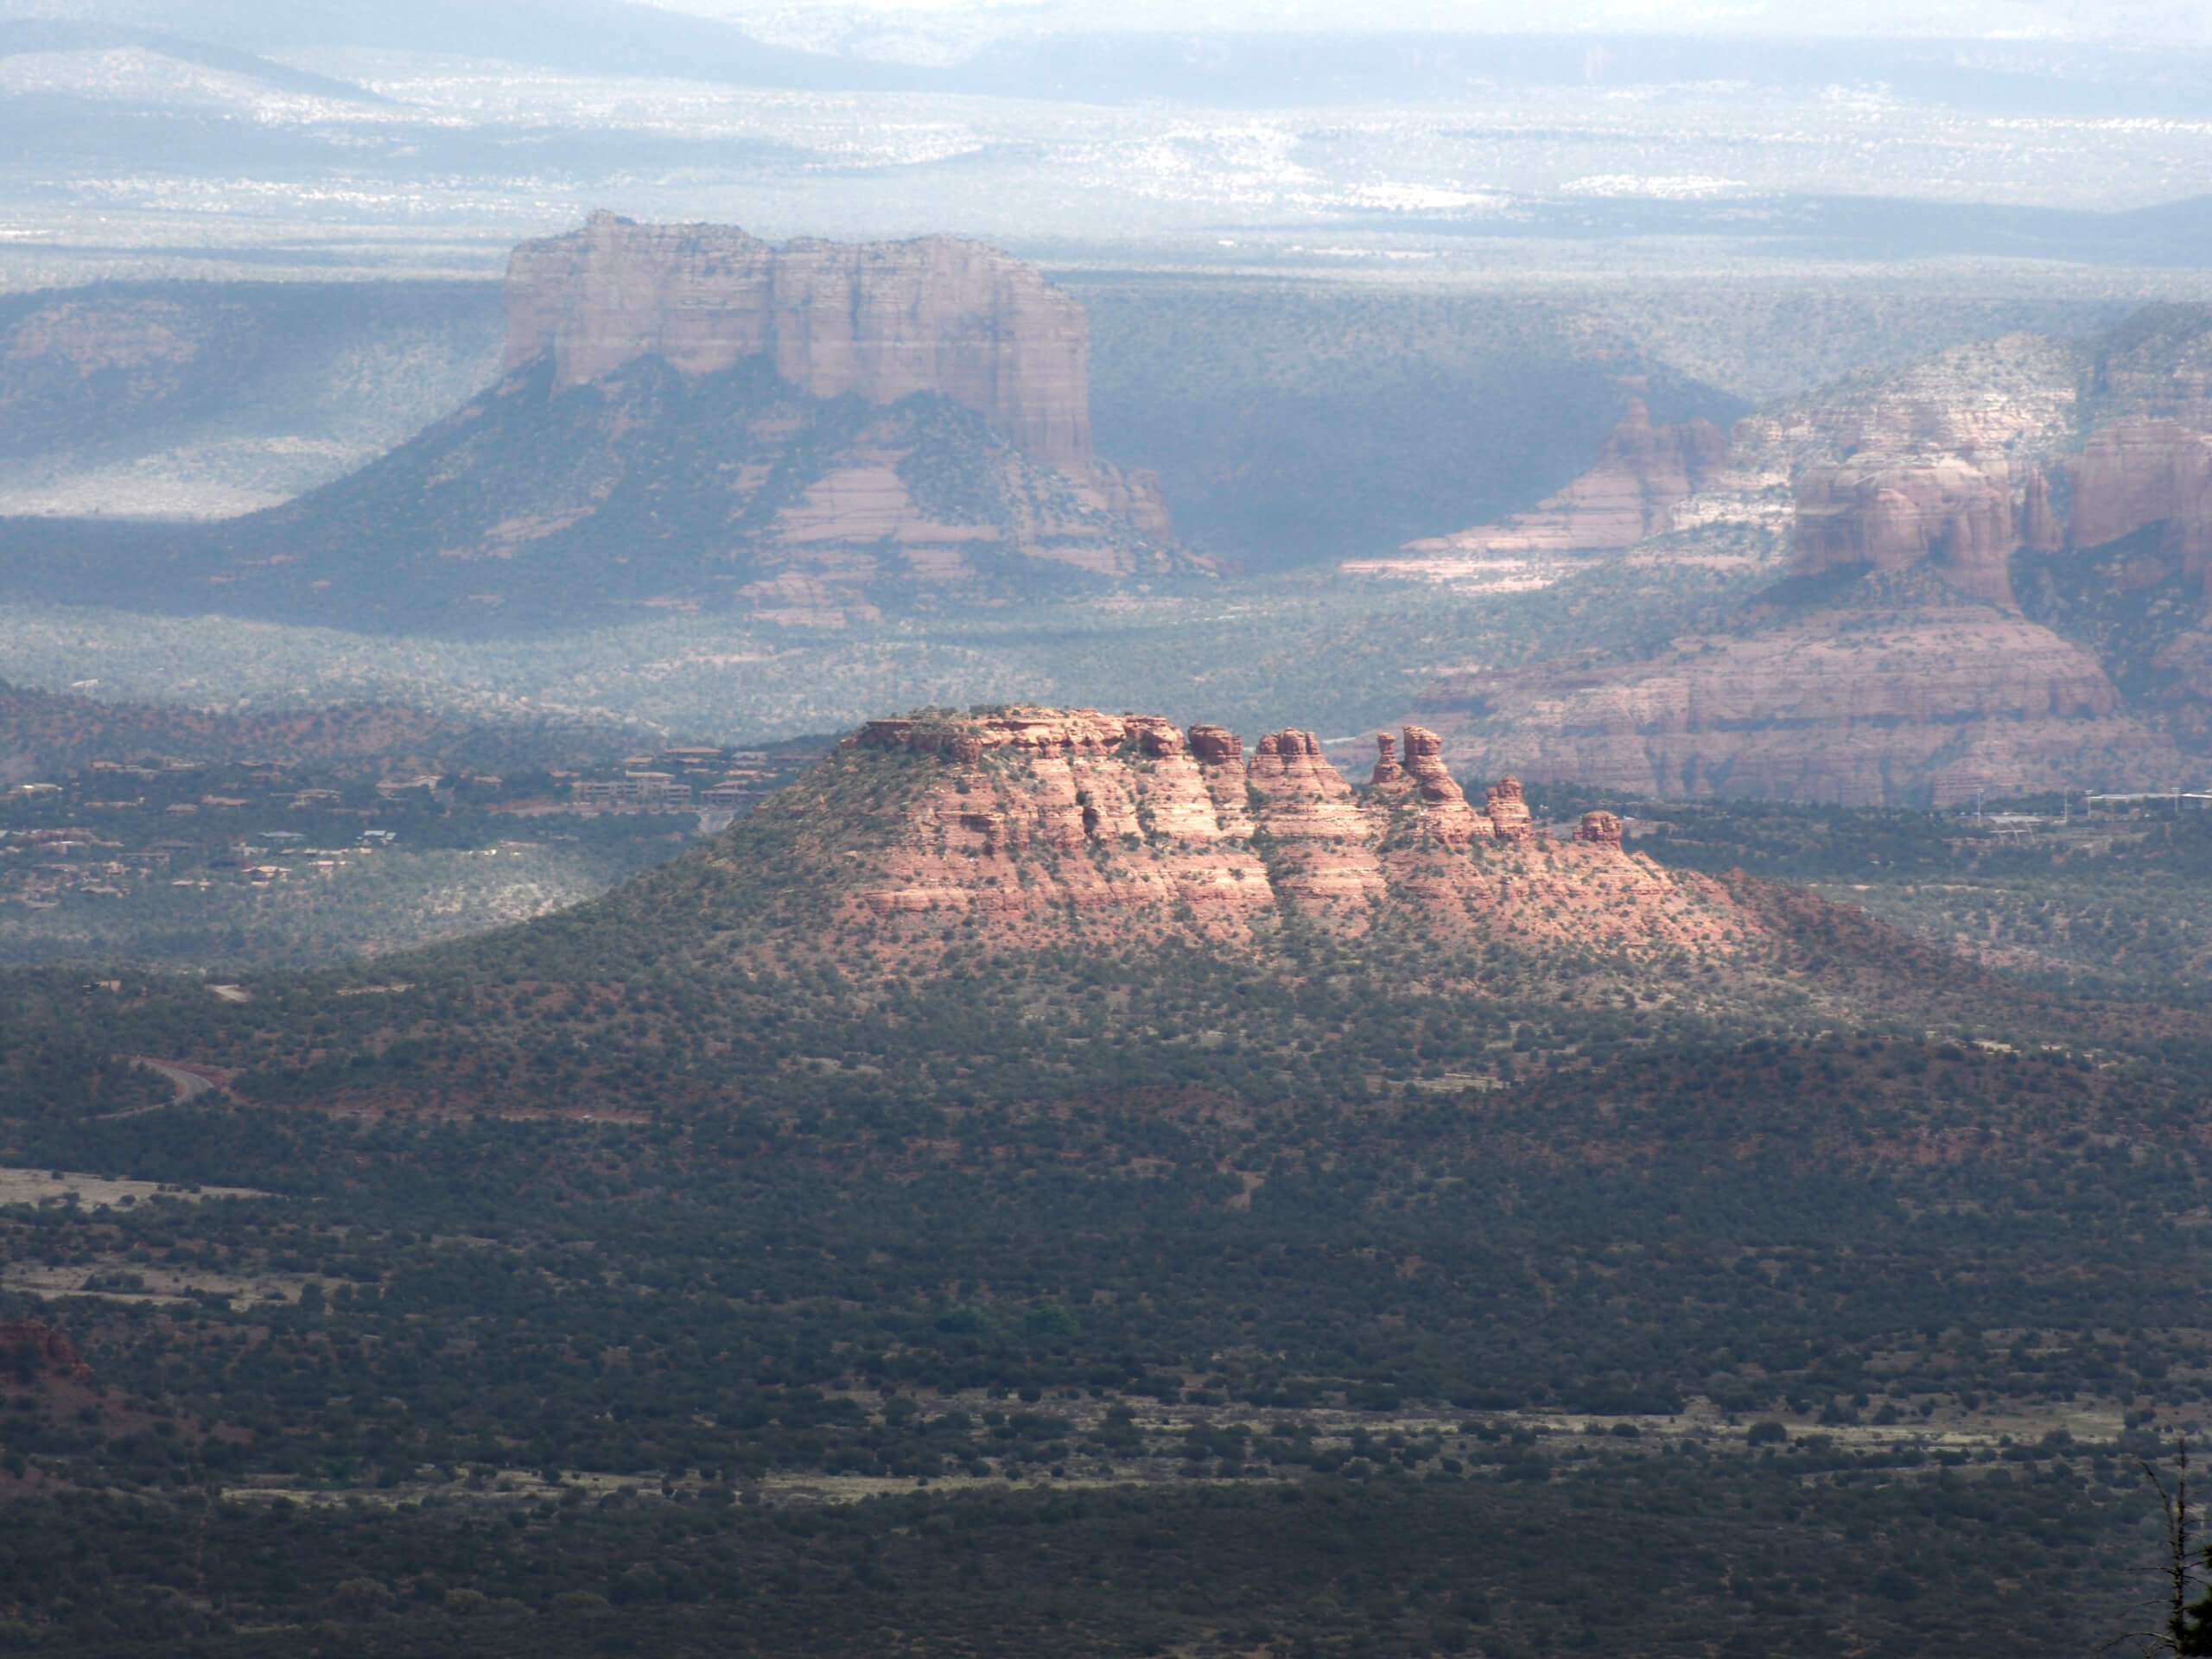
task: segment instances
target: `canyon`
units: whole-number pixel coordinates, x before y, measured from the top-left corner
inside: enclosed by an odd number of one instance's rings
[[[964,716],[933,715],[868,721],[812,776],[761,809],[758,826],[783,821],[809,849],[803,861],[836,897],[839,924],[884,944],[928,944],[955,927],[987,951],[1063,944],[1094,930],[1135,943],[1191,935],[1249,945],[1294,922],[1352,937],[1382,927],[1411,928],[1437,940],[1482,940],[1542,950],[1738,952],[1761,928],[1718,884],[1624,850],[1617,817],[1592,811],[1562,836],[1534,823],[1516,779],[1501,777],[1476,808],[1446,769],[1437,734],[1414,727],[1382,742],[1369,785],[1355,791],[1307,731],[1265,734],[1247,753],[1238,734],[1204,723],[1185,728],[1162,717],[1022,706]],[[858,795],[873,804],[857,817],[836,804]]]
[[[2098,623],[2094,599],[2077,628],[2044,599],[2029,615],[2014,580],[2022,556],[2036,557],[2039,594],[2054,587],[2046,569],[2096,566],[2086,581],[2109,598],[2173,582],[2197,609],[2212,544],[2212,427],[2203,394],[2203,320],[2164,317],[2164,335],[2135,324],[2124,354],[2021,334],[1957,348],[1889,376],[1862,376],[1739,422],[1698,488],[1668,504],[1664,525],[1624,556],[1649,568],[1696,562],[1707,546],[1726,543],[1745,576],[1770,584],[1635,660],[1592,658],[1495,668],[1472,664],[1437,677],[1411,709],[1441,731],[1456,761],[1660,796],[1713,793],[1872,804],[1948,805],[1978,795],[2081,787],[2164,788],[2200,764],[2202,718],[2124,696],[2121,688],[2155,671],[2167,705],[2194,697],[2190,632],[2164,639],[2156,661],[2126,629]],[[1592,491],[1619,466],[1610,451],[1587,478]],[[2123,558],[2101,552],[2133,537]]]

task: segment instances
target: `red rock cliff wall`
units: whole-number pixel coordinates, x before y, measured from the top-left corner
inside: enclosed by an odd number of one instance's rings
[[[2188,579],[2201,582],[2212,559],[2212,436],[2171,420],[2120,423],[2093,433],[2074,465],[2070,537],[2075,547],[2098,547],[2152,524],[2167,522]]]
[[[2022,538],[2016,527],[2009,472],[2004,461],[1982,462],[1950,454],[1875,454],[1809,468],[1800,478],[1796,492],[1794,543],[1796,570],[1804,575],[1863,563],[1885,571],[1930,563],[1959,590],[2007,606],[2013,602],[2007,562]]]
[[[938,766],[902,812],[894,844],[870,864],[847,868],[855,884],[847,913],[878,925],[941,929],[950,918],[988,918],[986,946],[1018,946],[1064,940],[1069,926],[1102,920],[1120,938],[1142,938],[1185,925],[1243,939],[1292,912],[1333,930],[1357,931],[1396,915],[1445,934],[1642,949],[1669,944],[1732,950],[1751,925],[1719,888],[1698,877],[1672,875],[1621,849],[1617,822],[1592,814],[1571,842],[1537,834],[1513,779],[1490,788],[1487,811],[1477,814],[1443,766],[1435,733],[1408,728],[1408,769],[1361,795],[1352,791],[1310,733],[1289,729],[1262,738],[1247,760],[1235,735],[1205,725],[1185,731],[1160,718],[1023,708],[986,718],[870,721],[851,747],[934,756]]]
[[[1092,465],[1087,386],[1088,318],[1077,302],[1050,287],[1033,266],[987,245],[939,235],[897,244],[844,245],[803,238],[779,249],[733,226],[644,225],[599,212],[575,232],[524,244],[511,255],[506,279],[509,371],[552,353],[557,387],[586,383],[641,356],[659,355],[685,374],[715,373],[749,356],[766,355],[783,377],[822,397],[854,392],[879,404],[919,391],[935,391],[989,418],[1031,456],[1074,473]]]

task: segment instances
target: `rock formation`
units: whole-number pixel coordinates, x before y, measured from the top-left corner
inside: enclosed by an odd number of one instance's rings
[[[1964,601],[1880,611],[1819,611],[1745,632],[1688,637],[1656,659],[1592,667],[1466,672],[1433,682],[1417,702],[1419,716],[1442,731],[1459,765],[1481,770],[1511,762],[1527,774],[1656,797],[1716,794],[1873,804],[1949,804],[1974,796],[2070,786],[2165,787],[2177,772],[2173,741],[2126,715],[2114,685],[2088,650],[2021,617]]]
[[[90,1370],[64,1334],[52,1327],[35,1320],[0,1321],[0,1369],[28,1368],[55,1376],[81,1380],[90,1377]]]
[[[1395,758],[1397,739],[1387,734],[1377,735],[1378,758],[1368,786],[1370,798],[1393,801],[1410,807],[1417,815],[1421,833],[1445,845],[1465,846],[1475,840],[1494,838],[1494,825],[1470,807],[1459,785],[1452,779],[1441,758],[1441,741],[1436,733],[1417,726],[1407,726],[1402,732],[1407,760],[1402,768]]]
[[[1509,773],[1487,790],[1484,813],[1492,826],[1497,840],[1525,843],[1536,838],[1532,818],[1526,804],[1519,779]]]
[[[1893,454],[1877,451],[1805,470],[1797,485],[1794,532],[1796,570],[1812,577],[1839,568],[1864,567],[1892,572],[1927,564],[1958,591],[2008,607],[2013,602],[2007,563],[2022,539],[2016,527],[2010,474],[2003,461],[1980,461],[1940,451]]]
[[[1505,555],[1561,554],[1623,549],[1673,528],[1673,510],[1718,475],[1729,461],[1729,439],[1702,417],[1680,425],[1655,425],[1643,400],[1631,397],[1626,416],[1606,440],[1595,466],[1529,511],[1504,522],[1408,543],[1404,551],[1415,560],[1360,561],[1347,568],[1370,573],[1411,569],[1427,563]]]
[[[500,626],[573,625],[588,607],[738,607],[774,622],[834,626],[944,598],[990,605],[1129,577],[1211,573],[1211,564],[1178,545],[1154,478],[1095,458],[1087,410],[1087,321],[1080,306],[1011,255],[949,237],[855,246],[804,240],[779,249],[730,226],[645,226],[601,213],[576,232],[524,245],[510,260],[507,375],[497,386],[356,475],[221,531],[219,575],[227,608],[285,613],[342,609],[350,626],[495,620]]]
[[[896,244],[848,245],[801,238],[779,249],[732,226],[645,226],[601,211],[575,232],[524,244],[511,255],[506,278],[509,323],[506,365],[511,374],[550,352],[556,391],[600,378],[641,357],[656,355],[688,377],[718,373],[750,357],[765,357],[782,378],[817,398],[852,394],[886,405],[918,392],[936,392],[987,417],[1030,457],[1080,475],[1092,464],[1088,387],[1088,318],[1078,302],[1049,286],[1034,267],[989,246],[942,235]]]
[[[2212,358],[2212,313],[2163,359],[2136,343],[2098,359],[2068,343],[2019,334],[1953,350],[1890,375],[1861,376],[1738,423],[1729,463],[1673,512],[1674,537],[1629,556],[1630,568],[1661,569],[1672,561],[1840,582],[1784,584],[1723,626],[1678,639],[1656,658],[1458,673],[1430,685],[1412,712],[1442,734],[1455,764],[1664,796],[1715,792],[1871,804],[1950,804],[1982,791],[2165,786],[2186,769],[2170,734],[2189,726],[2171,710],[2126,708],[2113,676],[2132,665],[2101,660],[2116,631],[2084,626],[2077,641],[2020,613],[2012,577],[2015,553],[2094,548],[2164,524],[2162,551],[2137,550],[2097,579],[2141,587],[2181,574],[2197,585],[2212,565],[2212,435],[2194,423]],[[2151,677],[2194,697],[2186,656],[2199,634],[2163,640]],[[2082,444],[2084,417],[2101,423]]]
[[[1592,845],[1618,848],[1622,845],[1623,830],[1620,820],[1611,812],[1600,810],[1585,813],[1580,821],[1576,834],[1577,841]]]
[[[2201,585],[2212,558],[2212,434],[2169,420],[2120,423],[2092,433],[2072,467],[2072,499],[2069,539],[2075,548],[2101,547],[2153,524],[2167,524],[2166,551],[2191,585]]]
[[[1442,764],[1437,734],[1417,728],[1404,734],[1412,765],[1401,771],[1388,753],[1381,783],[1355,793],[1307,732],[1286,730],[1262,736],[1246,760],[1236,739],[1216,727],[1180,728],[1159,718],[1021,707],[988,715],[871,721],[830,762],[868,778],[899,756],[925,760],[923,769],[887,771],[870,790],[904,788],[904,800],[870,851],[850,853],[849,917],[898,932],[988,918],[979,944],[1007,946],[1064,939],[1069,925],[1107,921],[1122,937],[1154,936],[1179,928],[1247,940],[1294,916],[1338,931],[1402,922],[1453,936],[1641,950],[1676,946],[1733,950],[1755,928],[1719,887],[1694,876],[1669,874],[1591,828],[1567,842],[1537,836],[1513,779],[1491,789],[1489,811],[1477,815]]]
[[[2020,545],[2038,552],[2054,552],[2064,547],[2068,531],[2052,503],[2048,474],[2040,467],[2034,467],[2026,474],[2017,528]]]

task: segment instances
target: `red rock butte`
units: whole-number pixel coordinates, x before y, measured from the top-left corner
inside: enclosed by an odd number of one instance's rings
[[[1573,945],[1636,953],[1681,948],[1732,953],[1759,929],[1718,884],[1624,851],[1614,816],[1592,812],[1562,838],[1538,829],[1514,779],[1499,779],[1478,811],[1443,766],[1437,735],[1417,727],[1403,732],[1404,765],[1388,737],[1370,785],[1357,791],[1325,758],[1313,733],[1288,729],[1262,736],[1248,754],[1239,736],[1215,725],[1183,728],[1162,717],[1022,707],[970,716],[926,715],[869,721],[829,765],[868,772],[896,756],[908,760],[873,852],[843,854],[846,918],[911,938],[969,918],[988,921],[977,941],[990,949],[1051,944],[1096,925],[1128,939],[1199,931],[1220,939],[1253,941],[1294,917],[1344,933],[1402,920],[1437,939],[1491,940],[1548,950]]]
[[[506,277],[509,372],[551,354],[556,390],[592,381],[642,357],[658,356],[687,376],[719,372],[749,357],[766,356],[785,379],[824,399],[852,393],[879,404],[930,391],[986,416],[1031,458],[1084,475],[1094,461],[1088,410],[1088,318],[1082,307],[1024,261],[982,244],[940,235],[906,242],[854,245],[798,238],[779,248],[731,226],[646,226],[601,211],[575,232],[522,244],[511,254]]]

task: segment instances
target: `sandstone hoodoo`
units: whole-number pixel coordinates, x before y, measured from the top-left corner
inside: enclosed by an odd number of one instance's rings
[[[1312,733],[1286,729],[1261,737],[1247,758],[1237,737],[1213,726],[1183,728],[1164,718],[1020,707],[967,715],[919,715],[869,722],[824,764],[823,776],[772,808],[806,836],[830,830],[819,806],[851,789],[880,804],[865,846],[821,853],[846,922],[889,943],[939,938],[947,927],[970,927],[976,944],[995,950],[1066,942],[1071,926],[1139,939],[1192,933],[1249,944],[1292,922],[1354,935],[1378,926],[1408,925],[1442,938],[1637,951],[1682,947],[1733,952],[1758,926],[1718,885],[1623,851],[1617,823],[1599,813],[1564,839],[1536,830],[1515,779],[1500,780],[1478,813],[1443,766],[1437,734],[1414,727],[1401,734],[1411,765],[1399,767],[1392,740],[1370,785],[1356,790],[1327,760]]]
[[[601,213],[578,231],[518,247],[508,269],[506,374],[496,387],[360,473],[220,532],[226,607],[296,613],[333,609],[397,624],[518,626],[573,624],[580,607],[737,608],[781,623],[830,625],[941,604],[996,604],[1142,578],[1209,574],[1213,567],[1178,543],[1152,474],[1122,471],[1093,454],[1088,402],[1088,322],[1082,306],[1010,254],[949,237],[855,246],[808,239],[778,247],[728,226],[645,226]]]

